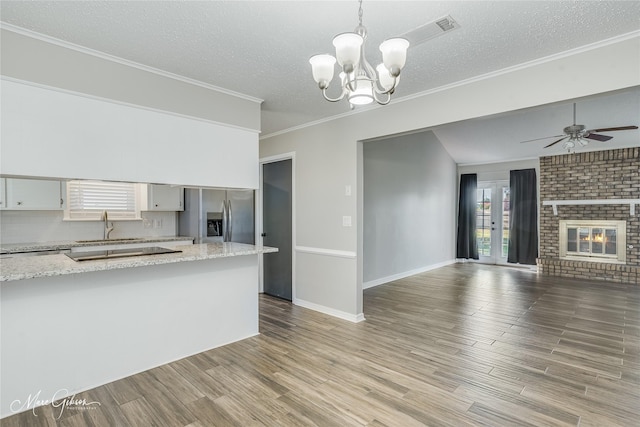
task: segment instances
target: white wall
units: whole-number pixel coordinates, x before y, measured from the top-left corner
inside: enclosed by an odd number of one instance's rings
[[[237,188],[258,188],[258,137],[256,132],[189,118],[88,97],[83,94],[73,94],[20,82],[3,79],[1,83],[2,156],[0,160],[1,173],[5,175],[56,178],[87,179]]]
[[[532,168],[536,169],[536,174],[539,180],[540,172],[539,159],[528,159],[524,160],[488,164],[460,165],[458,167],[458,175],[465,174],[476,173],[478,178],[478,182],[485,181],[510,181],[510,170],[528,169]]]
[[[574,53],[568,56],[553,58],[442,89],[400,102],[394,101],[389,105],[263,139],[260,144],[260,158],[291,152],[296,152],[296,194],[297,200],[296,221],[297,245],[354,252],[354,259],[328,257],[319,263],[312,262],[309,257],[319,258],[327,255],[309,254],[302,262],[299,258],[295,264],[297,293],[304,292],[309,302],[326,307],[325,311],[340,310],[352,316],[362,316],[362,247],[363,232],[357,232],[362,228],[363,212],[360,189],[362,182],[362,141],[374,138],[427,128],[446,123],[494,114],[640,85],[640,36]],[[356,218],[352,227],[342,227],[342,218],[345,214]],[[343,187],[349,183],[356,192],[351,196],[345,196]],[[336,114],[345,111],[344,107],[336,106]]]
[[[4,175],[53,178],[91,179],[237,188],[258,188],[258,135],[260,127],[260,100],[218,90],[212,87],[178,78],[96,52],[34,35],[29,36],[2,28],[1,42],[2,148],[0,172]]]
[[[258,317],[257,254],[232,257],[84,273],[6,282],[2,282],[2,298],[0,302],[0,328],[2,339],[0,373],[2,377],[0,418],[40,405],[24,406],[26,400],[40,392],[39,400],[64,397],[195,354],[258,334]]]
[[[363,274],[364,288],[384,283],[453,261],[455,256],[456,180],[456,165],[434,134],[429,131],[364,143],[363,159],[364,163],[363,256],[364,269]]]
[[[63,221],[63,211],[18,211],[6,210],[0,212],[0,243],[4,244],[86,240],[103,238],[104,226],[103,221]],[[109,236],[113,238],[176,236],[177,229],[175,212],[141,212],[143,220],[129,221],[112,221],[115,227]]]

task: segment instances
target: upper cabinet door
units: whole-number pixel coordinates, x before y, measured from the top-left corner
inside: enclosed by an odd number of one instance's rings
[[[184,207],[183,203],[184,199],[182,187],[166,185],[149,184],[147,187],[147,199],[146,197],[147,207],[142,210],[154,211],[183,211]]]
[[[26,210],[61,210],[63,203],[61,196],[61,185],[60,181],[25,179],[20,179],[6,178],[6,205],[5,209]]]

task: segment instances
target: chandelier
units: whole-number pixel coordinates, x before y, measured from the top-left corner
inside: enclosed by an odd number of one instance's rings
[[[384,41],[379,48],[382,53],[383,62],[374,69],[365,58],[365,43],[367,36],[367,31],[362,22],[362,0],[359,0],[359,24],[354,31],[340,34],[334,37],[333,42],[336,52],[336,56],[325,54],[314,55],[309,61],[312,67],[313,77],[321,90],[324,97],[327,101],[336,102],[346,98],[349,102],[352,109],[357,105],[365,105],[374,102],[383,105],[388,104],[399,81],[399,75],[406,62],[406,53],[410,43],[405,38],[392,38]],[[334,66],[337,61],[342,70],[339,75],[342,92],[338,97],[332,98],[327,95],[327,90],[334,75]]]

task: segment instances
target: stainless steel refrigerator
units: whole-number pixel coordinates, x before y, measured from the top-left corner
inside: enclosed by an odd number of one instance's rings
[[[255,192],[251,190],[220,190],[192,188],[186,188],[185,193],[185,210],[178,215],[178,229],[180,235],[196,237],[196,243],[231,242],[254,244],[255,240]]]

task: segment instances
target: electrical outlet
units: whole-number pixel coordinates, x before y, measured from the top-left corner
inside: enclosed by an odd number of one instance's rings
[[[143,227],[146,229],[153,228],[154,226],[154,221],[151,219],[146,218],[144,219],[143,220]]]
[[[155,219],[155,228],[162,228],[162,220],[160,217],[159,219]]]
[[[351,227],[352,225],[352,220],[351,216],[343,216],[343,218],[342,223],[343,227]]]

